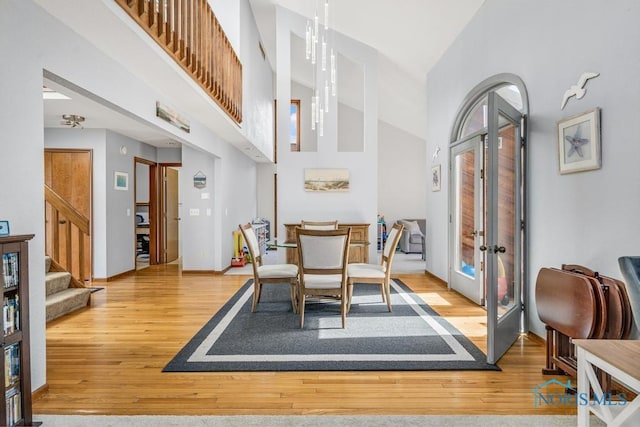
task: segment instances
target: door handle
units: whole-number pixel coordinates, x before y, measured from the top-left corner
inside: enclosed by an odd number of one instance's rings
[[[485,252],[483,251],[487,251],[488,248],[486,247],[488,246],[482,245],[479,248],[479,250]]]
[[[59,220],[58,223],[62,225],[62,224],[66,224],[66,220]]]
[[[493,249],[494,253],[504,253],[506,252],[506,248],[503,246],[499,246],[499,248],[496,244]]]
[[[476,237],[478,235],[478,231],[476,230],[473,231],[468,234],[471,237]]]

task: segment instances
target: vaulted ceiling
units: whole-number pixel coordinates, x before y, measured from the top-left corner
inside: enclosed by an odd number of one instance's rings
[[[480,7],[485,0],[330,0],[331,13],[330,26],[336,30],[379,51],[378,78],[379,118],[413,135],[424,139],[426,110],[426,74]],[[105,107],[88,104],[77,94],[73,94],[72,100],[45,102],[45,127],[61,127],[61,114],[82,114],[90,108],[92,119],[85,122],[85,127],[105,127],[158,146],[170,146],[175,144],[163,132],[122,117]],[[110,54],[123,54],[119,48],[123,43],[115,41],[123,32],[107,34],[117,27],[113,17],[103,11],[101,15],[109,19],[88,22],[85,17],[93,13],[90,8],[105,7],[100,1],[70,0],[35,0],[58,18]],[[275,6],[280,5],[306,17],[313,17],[317,0],[249,0],[255,17],[262,41],[271,64],[275,64]],[[132,55],[124,59],[134,72],[142,72],[153,60],[144,48],[132,50]],[[223,125],[220,135],[241,148],[248,144]],[[203,102],[199,102],[195,118],[208,125],[213,119]],[[168,97],[179,99],[186,91],[177,86],[171,91],[165,87]],[[210,123],[216,127],[220,127],[218,123]],[[111,44],[104,40],[114,40]]]
[[[330,28],[377,50],[379,54],[378,68],[379,112],[380,119],[424,139],[426,108],[426,75],[485,1],[482,0],[330,0]],[[316,8],[324,5],[324,0],[250,0],[260,34],[271,64],[275,64],[275,7],[281,6],[308,18],[313,18]]]

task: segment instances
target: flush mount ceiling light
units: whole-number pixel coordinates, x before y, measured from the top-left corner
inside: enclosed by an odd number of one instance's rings
[[[61,121],[61,124],[64,125],[69,126],[73,128],[83,128],[81,124],[81,123],[85,121],[85,117],[79,115],[71,114],[64,114],[63,116],[62,114],[63,121]]]

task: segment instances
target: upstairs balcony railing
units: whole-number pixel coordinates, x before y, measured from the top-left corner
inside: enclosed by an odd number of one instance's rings
[[[236,123],[242,123],[242,65],[209,5],[207,0],[114,0],[197,82]]]

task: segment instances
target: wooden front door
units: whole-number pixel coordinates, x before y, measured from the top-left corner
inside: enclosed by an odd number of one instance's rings
[[[178,170],[170,167],[164,167],[164,190],[163,194],[164,208],[164,213],[163,217],[164,221],[164,262],[168,263],[177,259],[179,255],[179,227],[178,190],[179,186],[178,175]]]
[[[57,200],[63,199],[68,205],[69,210],[63,211],[56,209],[51,202],[45,202],[46,240],[46,253],[52,257],[76,278],[81,281],[90,281],[92,277],[92,240],[91,236],[92,200],[92,150],[56,149],[45,149],[44,155],[45,171],[45,184],[54,193],[53,197]]]

